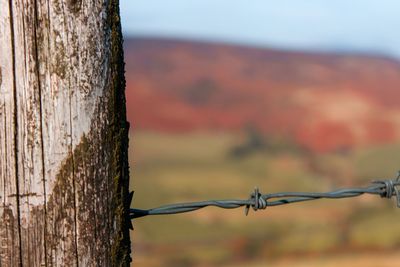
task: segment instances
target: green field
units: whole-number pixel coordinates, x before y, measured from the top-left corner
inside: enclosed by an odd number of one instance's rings
[[[251,266],[261,266],[265,262],[269,262],[269,266],[283,266],[287,260],[289,266],[300,266],[304,260],[314,259],[326,262],[328,267],[333,254],[348,259],[347,253],[377,253],[376,259],[400,247],[400,213],[394,202],[374,196],[364,196],[348,200],[321,200],[271,208],[244,216],[242,209],[228,210],[209,208],[186,214],[148,217],[135,220],[132,234],[135,266]],[[400,145],[390,145],[342,153],[316,155],[279,142],[268,140],[268,146],[262,149],[250,150],[239,156],[231,152],[236,148],[247,145],[247,135],[220,133],[164,134],[148,132],[136,132],[131,138],[130,148],[131,188],[135,190],[133,207],[148,208],[170,203],[213,199],[236,198],[246,199],[256,185],[264,193],[283,191],[325,191],[348,186],[367,186],[371,180],[379,178],[392,178],[400,166]]]

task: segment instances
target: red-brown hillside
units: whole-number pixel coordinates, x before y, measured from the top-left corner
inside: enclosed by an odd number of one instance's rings
[[[125,45],[128,116],[135,129],[150,129],[160,131],[172,131],[213,130],[238,131],[249,125],[255,127],[266,134],[283,135],[315,151],[321,152],[380,143],[392,142],[400,138],[400,108],[398,104],[400,97],[400,63],[389,58],[360,55],[319,54],[315,53],[291,52],[217,44],[198,43],[194,42],[152,39],[127,39]]]

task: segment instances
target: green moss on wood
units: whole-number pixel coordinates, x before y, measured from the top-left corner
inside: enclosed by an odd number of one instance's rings
[[[120,112],[113,112],[111,119],[113,129],[109,132],[108,140],[116,145],[113,154],[114,180],[115,208],[117,228],[116,234],[112,249],[112,266],[129,266],[130,262],[130,247],[131,247],[129,235],[130,222],[129,213],[130,204],[129,191],[129,177],[128,154],[128,138],[129,124],[126,119],[125,87],[123,46],[123,42],[119,12],[119,0],[110,0],[108,7],[108,22],[111,32],[111,58],[110,62],[111,78],[111,101],[112,109]]]

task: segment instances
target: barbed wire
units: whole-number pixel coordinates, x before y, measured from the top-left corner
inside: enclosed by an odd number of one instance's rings
[[[319,199],[336,199],[356,197],[365,194],[378,195],[383,198],[389,198],[396,197],[397,207],[400,207],[400,193],[398,187],[400,184],[400,171],[395,179],[381,180],[373,181],[370,186],[362,188],[346,188],[324,193],[300,192],[285,192],[265,194],[261,194],[257,187],[247,200],[239,200],[233,199],[229,200],[212,200],[196,202],[181,203],[166,205],[150,209],[130,209],[130,218],[132,219],[152,215],[163,215],[183,213],[189,212],[204,208],[209,206],[213,206],[226,209],[233,209],[245,206],[245,213],[247,216],[250,208],[251,207],[254,211],[266,209],[267,207],[284,205],[294,203]]]

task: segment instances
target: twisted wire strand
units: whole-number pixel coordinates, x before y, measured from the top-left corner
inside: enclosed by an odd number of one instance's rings
[[[181,203],[166,205],[150,209],[130,209],[130,218],[132,219],[152,215],[160,215],[175,214],[189,212],[204,208],[209,206],[213,206],[226,209],[233,209],[245,206],[245,214],[247,215],[251,207],[255,211],[261,209],[265,209],[270,206],[277,206],[306,201],[321,199],[335,199],[356,197],[365,194],[378,195],[384,198],[391,198],[395,196],[398,208],[400,208],[400,193],[398,187],[400,184],[400,173],[399,171],[397,178],[390,180],[381,180],[373,181],[370,186],[362,188],[349,188],[341,189],[329,192],[324,192],[320,193],[314,192],[285,192],[265,194],[261,194],[257,187],[247,200],[227,199],[229,200],[212,200],[196,202]]]

